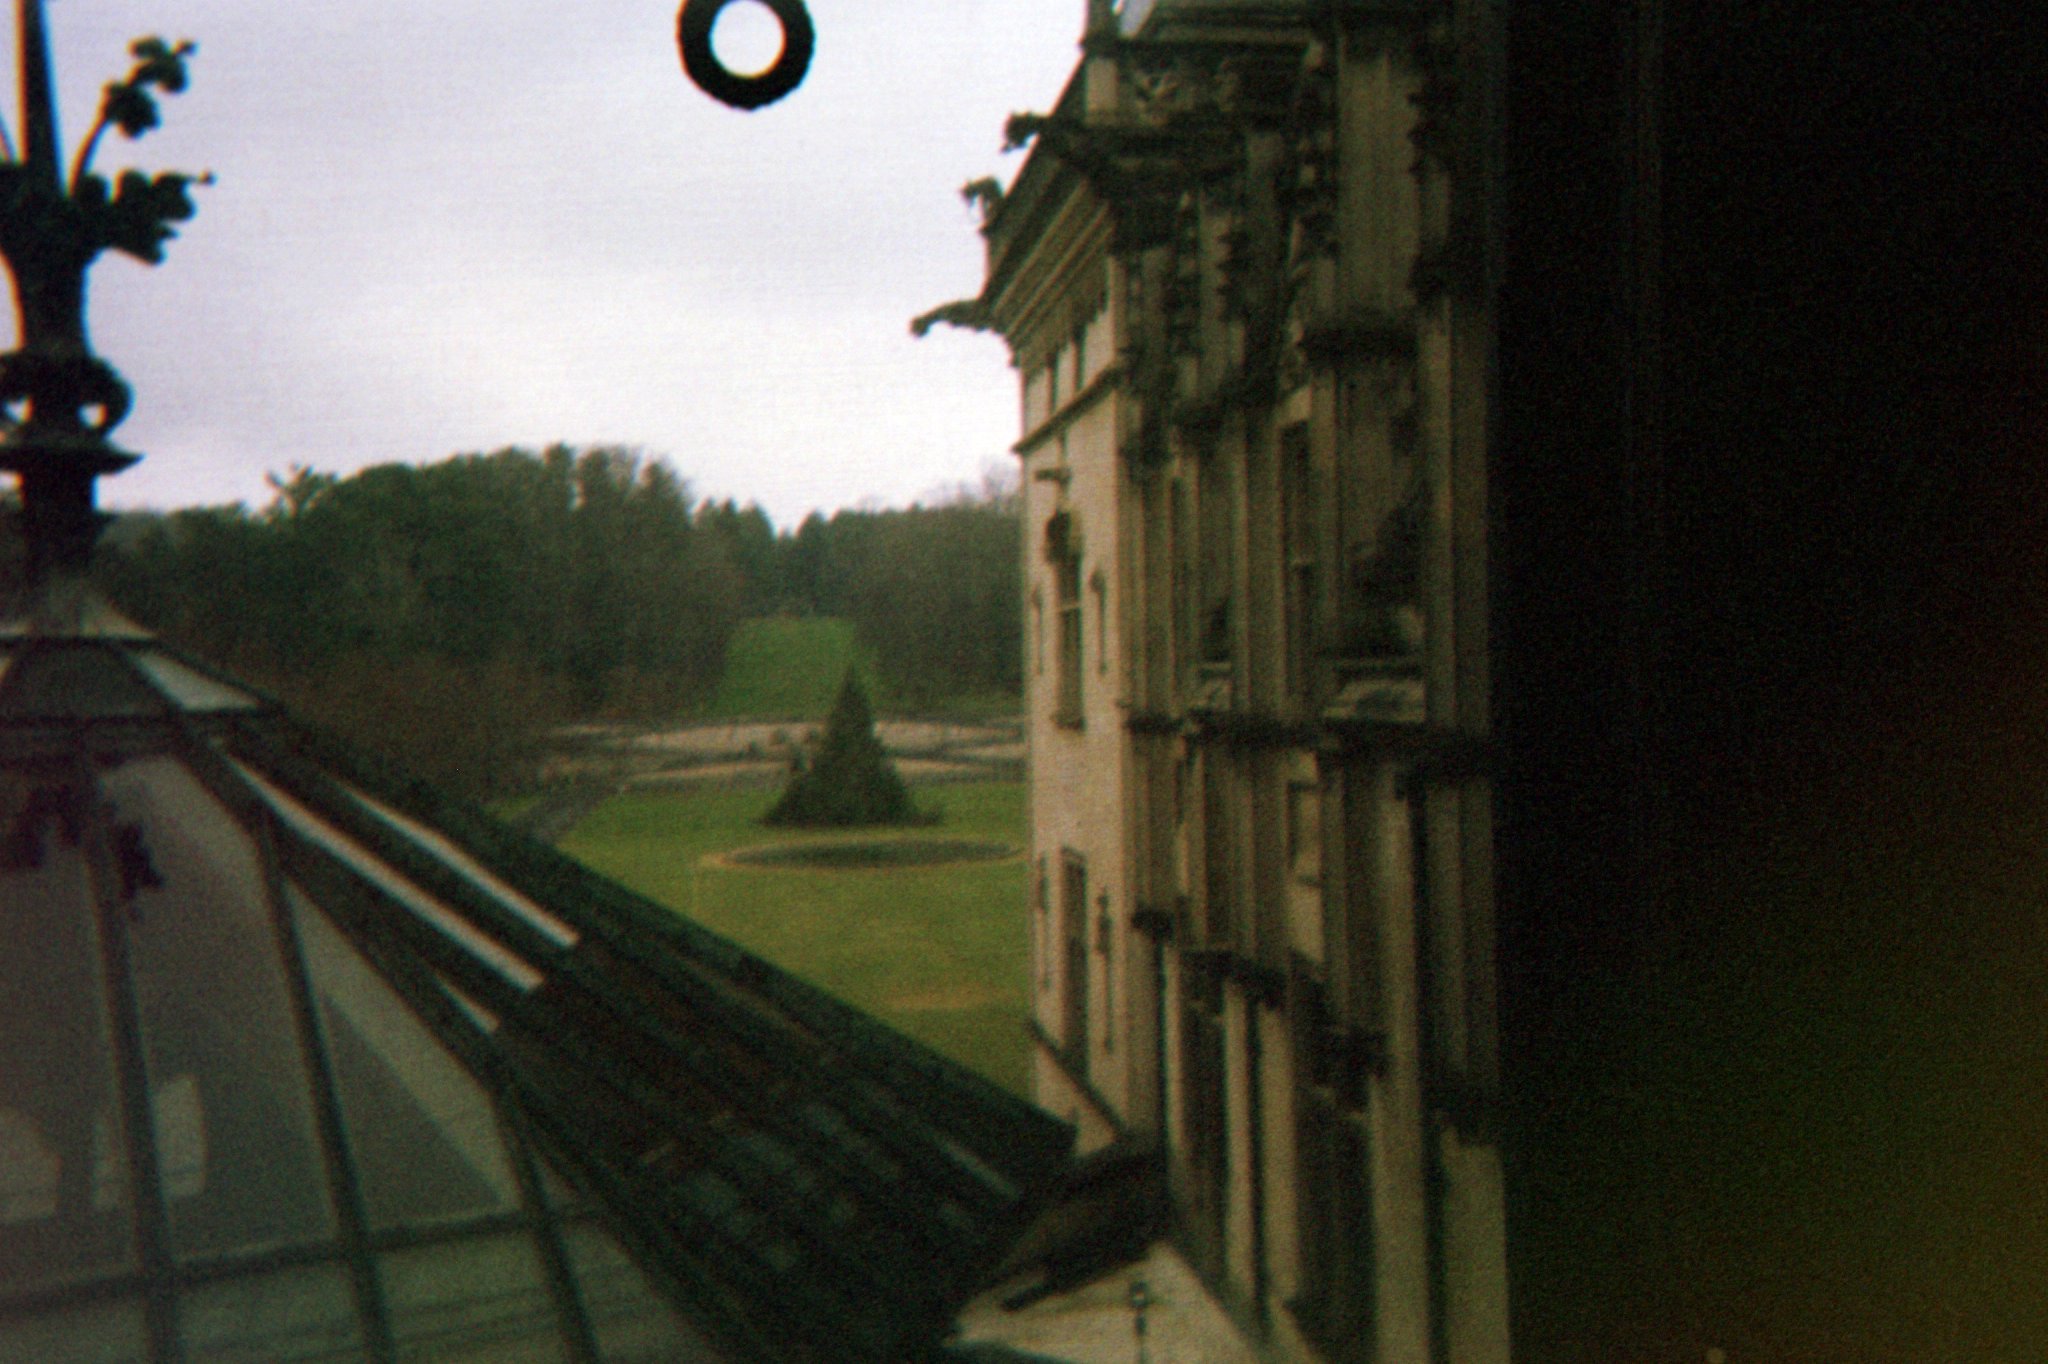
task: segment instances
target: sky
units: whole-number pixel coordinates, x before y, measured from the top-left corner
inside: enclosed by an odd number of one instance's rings
[[[674,40],[677,0],[363,0],[321,5],[262,0],[48,0],[64,137],[72,145],[88,130],[101,83],[126,72],[128,41],[148,33],[198,42],[189,92],[163,101],[164,126],[137,142],[108,137],[96,168],[213,172],[161,267],[105,255],[91,277],[90,325],[96,349],[135,386],[136,408],[114,438],[144,462],[101,486],[102,506],[159,508],[268,500],[267,475],[303,465],[330,472],[514,446],[621,444],[668,461],[700,496],[758,502],[784,528],[815,510],[902,505],[1006,467],[1017,431],[1016,385],[1000,338],[945,328],[913,340],[910,317],[980,289],[983,242],[958,188],[978,176],[1013,176],[1018,156],[1000,152],[1005,117],[1053,104],[1076,59],[1083,0],[809,0],[818,46],[807,81],[779,104],[746,114],[714,102],[682,74]],[[731,6],[718,38],[736,65],[774,51],[775,27],[754,4]],[[18,125],[11,79],[3,79],[9,126]]]

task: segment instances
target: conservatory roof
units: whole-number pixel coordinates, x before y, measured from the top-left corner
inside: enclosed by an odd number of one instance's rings
[[[410,1359],[437,1340],[479,1341],[443,1358],[904,1361],[931,1349],[1068,1164],[1070,1131],[1025,1103],[741,949],[476,812],[378,768],[302,727],[265,698],[178,653],[60,578],[30,613],[0,628],[0,909],[12,926],[0,973],[0,1357],[65,1358],[48,1344],[82,1329],[118,1359]]]

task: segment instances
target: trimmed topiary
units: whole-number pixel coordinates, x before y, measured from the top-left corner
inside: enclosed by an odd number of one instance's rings
[[[928,824],[936,821],[916,808],[904,783],[876,734],[872,709],[853,672],[849,669],[814,753],[807,755],[800,751],[793,761],[790,782],[777,802],[762,819],[765,824],[801,827],[836,827]]]

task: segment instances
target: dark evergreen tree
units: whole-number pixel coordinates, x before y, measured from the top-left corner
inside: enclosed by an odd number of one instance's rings
[[[721,553],[738,577],[740,613],[745,617],[758,617],[789,609],[803,609],[803,604],[789,591],[784,570],[784,550],[771,520],[758,504],[749,503],[743,510],[733,499],[705,503],[696,510],[695,526],[717,553]]]
[[[867,697],[853,672],[849,670],[814,754],[807,760],[800,754],[782,797],[764,817],[765,824],[804,827],[841,827],[930,823],[932,819],[918,811],[875,732],[874,717]]]

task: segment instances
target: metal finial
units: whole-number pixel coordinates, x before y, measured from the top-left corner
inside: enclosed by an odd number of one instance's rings
[[[18,36],[24,148],[22,158],[31,174],[55,187],[59,187],[60,167],[55,101],[43,0],[22,0],[19,7]]]
[[[113,185],[91,170],[93,155],[109,127],[136,138],[158,123],[155,94],[181,92],[192,45],[147,37],[130,46],[136,64],[125,78],[106,85],[100,113],[67,175],[61,154],[43,0],[17,0],[22,142],[18,150],[0,134],[0,252],[13,282],[20,331],[17,349],[0,356],[0,468],[18,476],[32,582],[56,569],[83,567],[103,520],[94,509],[94,481],[136,461],[106,438],[129,409],[130,391],[111,367],[91,353],[85,322],[86,272],[100,253],[111,248],[156,264],[176,222],[193,216],[189,175],[123,171]]]

